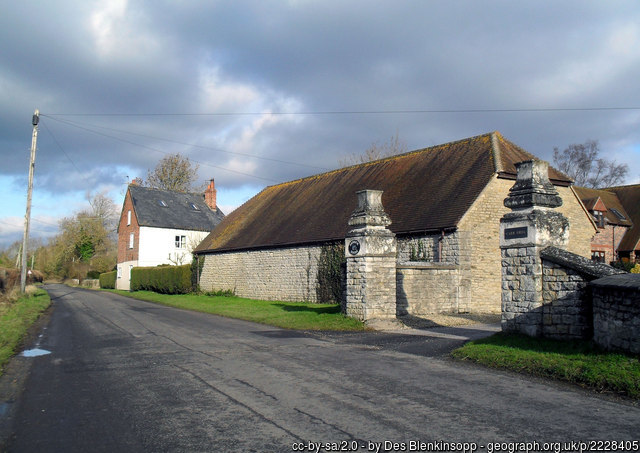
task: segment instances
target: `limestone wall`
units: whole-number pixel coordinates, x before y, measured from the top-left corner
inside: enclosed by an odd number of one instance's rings
[[[398,263],[436,263],[459,264],[460,252],[460,238],[458,232],[450,232],[440,233],[425,235],[414,235],[402,236],[397,238],[397,259]]]
[[[460,268],[456,265],[445,265],[430,264],[414,265],[401,264],[397,266],[396,281],[396,293],[397,315],[402,316],[406,315],[423,316],[436,313],[458,313],[460,300],[466,300],[465,294],[469,293],[469,289],[460,286]]]
[[[320,255],[321,245],[313,245],[267,249],[207,254],[200,281],[200,288],[205,291],[232,289],[237,296],[270,300],[297,301],[317,301],[316,288],[318,261]]]
[[[591,282],[593,306],[594,341],[605,348],[614,350],[619,349],[640,355],[640,275],[634,274],[623,274],[602,278]]]
[[[592,315],[590,294],[587,287],[588,283],[593,277],[568,267],[543,259],[543,284],[542,293],[543,301],[542,336],[559,339],[583,339],[590,338],[592,333]]]

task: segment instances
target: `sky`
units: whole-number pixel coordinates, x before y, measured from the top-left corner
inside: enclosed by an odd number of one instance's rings
[[[146,176],[164,156],[179,152],[199,166],[199,182],[215,178],[219,206],[227,214],[267,186],[339,168],[340,160],[397,136],[409,151],[495,131],[540,158],[552,162],[553,148],[598,139],[602,156],[630,166],[627,184],[640,183],[640,3],[636,0],[623,1],[399,0],[264,0],[212,1],[58,0],[54,2],[3,2],[0,24],[0,250],[23,236],[33,112],[40,111],[30,236],[46,240],[58,232],[58,221],[88,207],[87,197],[104,191],[120,206],[130,179]]]

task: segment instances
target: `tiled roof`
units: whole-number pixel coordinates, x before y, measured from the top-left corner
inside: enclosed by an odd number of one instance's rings
[[[624,226],[631,226],[632,222],[628,213],[616,194],[610,189],[596,189],[574,186],[576,192],[585,206],[590,211],[594,209],[596,202],[600,199],[607,209],[604,214],[605,217],[610,224]],[[618,216],[615,211],[622,215],[623,219]]]
[[[201,231],[210,231],[223,220],[224,215],[218,207],[214,212],[205,202],[203,194],[183,193],[154,189],[131,184],[129,188],[137,220],[140,226],[167,228]],[[192,204],[197,208],[195,210]]]
[[[608,188],[607,190],[615,193],[626,211],[633,224],[632,228],[629,229],[623,238],[618,248],[621,251],[629,251],[640,250],[640,184]]]
[[[476,137],[436,146],[268,187],[230,214],[200,245],[196,251],[219,251],[322,242],[344,238],[347,231],[347,222],[356,205],[356,192],[365,189],[383,190],[382,204],[392,220],[390,229],[397,234],[412,233],[454,228],[490,180],[497,174],[501,177],[516,179],[515,163],[535,157],[494,132]],[[571,180],[550,167],[549,176],[556,184],[569,185]]]

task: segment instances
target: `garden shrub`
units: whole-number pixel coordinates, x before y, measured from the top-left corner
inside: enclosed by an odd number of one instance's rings
[[[134,267],[131,272],[131,291],[146,290],[164,294],[184,294],[192,292],[191,276],[192,276],[190,263],[185,265],[177,266],[151,267]]]
[[[99,278],[100,288],[105,289],[115,289],[115,285],[116,281],[117,271],[110,271],[112,272],[100,273]]]

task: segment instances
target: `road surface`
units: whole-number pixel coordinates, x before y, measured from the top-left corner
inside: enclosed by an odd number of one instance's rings
[[[479,451],[491,451],[494,442],[557,442],[638,439],[640,435],[640,407],[579,389],[453,361],[442,353],[463,341],[454,336],[435,337],[373,333],[308,333],[282,330],[256,324],[170,308],[102,292],[47,285],[54,307],[49,323],[34,346],[51,354],[15,358],[29,369],[22,394],[13,401],[5,402],[0,413],[10,434],[1,445],[10,451],[129,451],[217,451],[267,452],[316,451],[317,443],[326,451],[335,446],[370,451],[421,447],[420,442],[475,442]],[[461,330],[472,336],[473,330]]]

